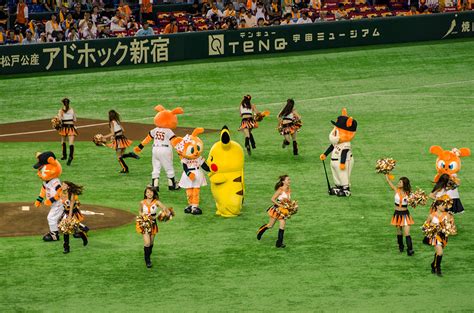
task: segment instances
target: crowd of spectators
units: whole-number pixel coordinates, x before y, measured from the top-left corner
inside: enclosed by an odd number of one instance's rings
[[[283,25],[313,23],[325,21],[423,14],[472,9],[474,0],[239,0],[231,1],[219,0],[212,2],[207,0],[195,1],[186,11],[164,12],[153,13],[153,0],[135,0],[129,3],[124,0],[9,0],[10,5],[4,0],[0,0],[0,44],[26,44],[130,36],[145,36],[159,34],[170,34],[182,32],[213,30],[237,29],[275,25]],[[30,18],[30,12],[51,12],[48,20]],[[14,27],[8,27],[8,9],[15,17]]]

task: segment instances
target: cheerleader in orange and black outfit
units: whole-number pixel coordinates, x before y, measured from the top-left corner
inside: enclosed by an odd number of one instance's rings
[[[107,135],[104,136],[104,139],[113,138],[112,143],[108,145],[110,147],[116,150],[117,157],[122,169],[119,173],[129,173],[129,169],[124,160],[126,158],[131,157],[137,159],[141,158],[136,154],[132,152],[125,154],[124,153],[127,147],[129,147],[132,143],[132,141],[126,138],[124,134],[124,130],[121,124],[120,117],[119,113],[114,110],[109,110],[109,125],[111,132]]]
[[[301,121],[301,117],[294,108],[294,104],[295,104],[293,99],[288,99],[285,106],[278,115],[279,125],[278,130],[281,135],[285,137],[282,145],[282,149],[283,148],[290,144],[290,135],[293,142],[293,154],[298,156],[298,147],[296,139],[297,133],[302,125]]]
[[[251,95],[246,95],[241,102],[240,109],[240,115],[242,119],[239,131],[243,131],[245,136],[245,146],[249,155],[251,155],[251,148],[255,150],[256,146],[255,141],[252,133],[252,129],[258,128],[258,122],[254,119],[254,114],[258,114],[259,112],[254,104],[251,104]]]
[[[67,98],[62,99],[63,107],[58,113],[58,117],[61,122],[58,132],[61,137],[62,151],[62,156],[61,160],[68,160],[66,165],[70,165],[74,157],[74,142],[75,138],[78,134],[77,130],[74,124],[76,121],[76,115],[72,107],[70,107],[70,100]],[[69,159],[67,156],[66,142],[66,138],[68,138],[69,144]]]
[[[432,213],[428,217],[423,226],[423,228],[435,227],[435,231],[428,235],[429,240],[427,244],[434,246],[435,252],[433,261],[431,264],[431,272],[440,276],[442,276],[441,269],[441,263],[443,255],[443,251],[447,244],[449,234],[456,234],[456,229],[454,225],[454,219],[452,215],[447,212],[452,205],[452,201],[446,194],[440,198],[434,201],[431,208]]]
[[[74,217],[79,223],[83,221],[84,217],[80,211],[80,204],[78,196],[82,194],[83,187],[75,184],[69,181],[64,181],[61,186],[62,192],[60,198],[62,202],[64,207],[64,211],[62,216],[60,220],[66,219],[70,219]],[[83,224],[79,224],[79,228],[78,233],[80,237],[83,241],[83,245],[86,246],[88,243],[88,239],[85,231],[85,227]],[[70,234],[68,233],[64,233],[64,238],[63,251],[65,254],[70,252],[69,238]]]
[[[403,235],[405,235],[407,246],[407,255],[411,257],[414,253],[411,236],[410,235],[410,225],[414,225],[414,221],[410,214],[408,210],[408,198],[411,192],[411,187],[409,179],[405,177],[401,177],[396,187],[393,184],[390,179],[388,174],[385,175],[387,181],[389,185],[395,192],[394,200],[395,204],[395,210],[391,222],[392,225],[396,226],[397,230],[397,239],[399,247],[399,251],[402,252],[404,251]]]
[[[291,194],[290,185],[290,179],[288,175],[283,175],[279,177],[279,180],[275,186],[275,192],[271,200],[273,204],[267,211],[270,218],[269,222],[265,224],[260,227],[257,233],[257,239],[260,240],[266,230],[272,228],[277,219],[279,222],[279,227],[278,238],[276,242],[276,248],[285,248],[286,245],[283,243],[285,224],[286,226],[286,216],[279,211],[280,206],[280,202],[284,199],[290,199]]]
[[[170,210],[160,202],[158,194],[155,187],[148,186],[144,192],[144,200],[140,202],[139,211],[140,217],[145,215],[152,220],[151,231],[152,232],[148,232],[140,226],[139,222],[137,222],[136,227],[137,232],[143,234],[144,246],[144,259],[147,267],[151,269],[152,265],[150,258],[153,248],[155,235],[159,232],[156,219],[157,217],[157,209],[160,208],[165,211]]]

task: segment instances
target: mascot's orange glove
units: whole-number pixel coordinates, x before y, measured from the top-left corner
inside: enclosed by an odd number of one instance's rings
[[[34,202],[34,206],[36,207],[40,207],[41,203],[42,202],[38,199]]]
[[[188,176],[190,180],[191,179],[193,182],[195,180],[196,176],[194,173],[190,173]]]
[[[141,149],[137,146],[135,146],[133,150],[136,154],[137,154],[141,153],[142,149]]]
[[[339,168],[342,170],[346,169],[345,168],[345,163],[340,163]]]
[[[319,156],[320,160],[324,161],[326,159],[326,155],[324,153]]]
[[[44,204],[48,206],[52,205],[52,203],[50,199],[46,199],[44,202]]]

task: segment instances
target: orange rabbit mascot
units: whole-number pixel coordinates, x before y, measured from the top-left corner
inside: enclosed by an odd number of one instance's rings
[[[205,176],[201,169],[201,168],[208,172],[211,171],[201,154],[203,150],[203,144],[201,139],[196,136],[204,132],[204,128],[195,128],[191,135],[188,134],[183,137],[176,137],[171,140],[171,144],[173,145],[181,159],[184,171],[179,182],[179,186],[186,189],[188,204],[184,211],[186,213],[196,215],[202,214],[202,211],[199,207],[199,201],[200,187],[208,185],[207,184]]]
[[[439,146],[431,146],[429,150],[431,154],[437,155],[436,166],[437,173],[434,180],[437,185],[443,185],[443,179],[448,180],[447,175],[449,175],[449,180],[454,183],[449,186],[446,185],[446,194],[453,200],[453,204],[450,210],[454,213],[460,213],[464,211],[460,198],[458,188],[460,181],[457,177],[457,174],[461,168],[461,157],[466,157],[471,155],[470,148],[454,148],[451,150],[445,150]],[[441,193],[437,193],[437,196],[441,196],[444,192],[442,190]]]
[[[350,178],[352,169],[354,165],[354,160],[352,154],[351,142],[356,133],[357,127],[357,121],[347,115],[347,110],[343,107],[341,115],[337,118],[336,122],[331,121],[334,126],[335,126],[329,135],[329,140],[331,144],[324,153],[320,155],[320,158],[323,162],[331,152],[331,169],[335,186],[329,190],[329,194],[344,197],[350,196]]]
[[[158,192],[159,190],[159,178],[162,166],[165,169],[168,180],[168,190],[178,190],[179,186],[176,185],[175,178],[175,172],[173,166],[173,154],[170,141],[176,137],[173,131],[178,125],[177,115],[184,113],[183,109],[179,107],[172,110],[166,110],[163,106],[159,105],[154,108],[158,112],[154,118],[154,123],[156,128],[152,129],[143,141],[138,146],[133,149],[136,154],[140,153],[146,144],[153,140],[152,159],[153,170],[152,173],[152,186],[155,187]]]
[[[38,177],[43,181],[40,194],[34,204],[37,208],[44,202],[45,205],[50,206],[50,210],[47,217],[50,232],[44,235],[43,240],[46,241],[59,241],[59,232],[58,223],[59,219],[63,213],[63,205],[60,199],[61,191],[61,183],[59,179],[62,172],[62,167],[52,151],[47,151],[48,152],[38,153],[37,156],[38,162],[32,167],[38,170],[37,173]]]

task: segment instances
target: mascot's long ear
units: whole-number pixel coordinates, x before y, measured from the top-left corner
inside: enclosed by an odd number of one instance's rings
[[[47,160],[48,164],[55,165],[56,165],[56,159],[52,157],[49,157]]]
[[[223,144],[225,145],[229,144],[230,140],[230,133],[228,128],[226,127],[228,126],[224,126],[221,131],[220,139]]]
[[[464,157],[472,155],[471,154],[471,152],[469,148],[461,148],[459,149],[460,153],[460,157]]]
[[[182,141],[184,139],[181,137],[175,137],[170,140],[170,141],[173,147],[174,147]]]
[[[174,109],[170,112],[173,113],[174,115],[183,114],[184,112],[184,110],[180,107],[178,107]]]
[[[164,111],[166,109],[161,105],[156,105],[154,109],[158,112]]]
[[[202,128],[198,127],[200,128],[195,128],[193,132],[192,131],[192,136],[197,136],[202,133],[204,132],[204,128]]]
[[[347,111],[347,109],[345,108],[343,108],[341,114],[343,116],[348,116]]]
[[[349,127],[351,127],[353,123],[353,118],[351,117],[349,117],[346,122],[346,126]]]
[[[429,150],[430,153],[433,154],[438,155],[436,156],[442,155],[440,154],[444,151],[443,150],[440,146],[431,146]]]

